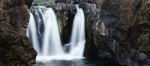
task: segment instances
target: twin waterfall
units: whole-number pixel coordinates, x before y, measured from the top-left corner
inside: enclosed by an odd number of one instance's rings
[[[83,58],[84,47],[85,43],[85,27],[84,25],[85,21],[84,14],[83,10],[77,6],[77,12],[74,19],[73,24],[71,37],[69,44],[65,44],[63,47],[63,44],[61,42],[59,31],[57,23],[57,19],[55,13],[52,8],[47,8],[43,6],[36,6],[34,9],[34,11],[30,12],[30,20],[28,26],[27,32],[26,34],[27,36],[32,42],[34,49],[37,51],[38,55],[36,59],[38,61],[42,61],[59,60],[66,60],[79,59]],[[67,45],[70,49],[69,48],[69,52],[65,52],[65,49],[64,49]]]

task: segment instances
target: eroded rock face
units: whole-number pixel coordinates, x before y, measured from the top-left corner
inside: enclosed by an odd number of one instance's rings
[[[114,60],[115,60],[122,65],[137,66],[137,65],[142,66],[147,65],[149,66],[150,52],[150,47],[149,43],[150,39],[150,26],[149,7],[148,5],[150,4],[149,1],[145,0],[104,0],[101,5],[100,15],[99,20],[95,20],[96,23],[91,23],[95,21],[90,21],[92,22],[86,24],[89,26],[91,26],[94,28],[90,28],[86,27],[88,32],[87,33],[87,40],[89,39],[91,41],[87,41],[86,48],[85,52],[85,56],[88,58],[93,58],[93,56],[97,58],[111,58]],[[101,23],[103,22],[105,25],[105,35],[103,35],[101,34],[102,30]],[[91,54],[93,55],[90,55]]]
[[[27,25],[29,21],[29,16],[30,18],[28,11],[28,9],[26,3],[28,1],[20,0],[0,0],[1,1],[0,4],[1,2],[0,9],[0,66],[31,66],[35,63],[36,53],[34,49],[33,49],[31,44],[29,40],[27,39],[25,33],[26,35],[26,31]]]

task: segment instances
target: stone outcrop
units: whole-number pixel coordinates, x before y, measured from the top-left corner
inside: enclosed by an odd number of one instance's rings
[[[26,35],[26,30],[28,22],[29,22],[29,17],[31,16],[29,16],[27,3],[29,3],[29,0],[0,0],[0,66],[31,66],[35,63],[36,53],[34,49],[33,49],[31,44],[29,40],[27,39],[25,33]]]
[[[87,21],[90,23],[87,23],[87,42],[85,50],[85,56],[88,58],[94,58],[92,57],[99,58],[111,58],[116,61],[120,64],[122,65],[135,66],[149,66],[150,61],[150,47],[149,43],[150,39],[150,31],[149,10],[149,4],[150,4],[148,0],[104,0],[101,5],[100,12],[99,11],[100,16],[98,20],[96,19],[93,20],[95,21]],[[102,29],[103,25],[101,24],[104,23],[105,25],[105,30]],[[104,32],[105,33],[104,35],[100,32]],[[94,28],[89,28],[89,26],[91,26]]]

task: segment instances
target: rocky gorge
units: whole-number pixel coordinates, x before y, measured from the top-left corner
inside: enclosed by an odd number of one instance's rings
[[[68,40],[71,35],[71,31],[73,20],[74,17],[76,12],[76,8],[75,5],[79,5],[84,11],[85,15],[85,19],[86,41],[84,55],[87,59],[103,59],[107,58],[112,60],[121,65],[132,66],[149,66],[150,64],[150,10],[150,1],[148,0],[56,0],[49,4],[43,4],[49,7],[53,8],[57,16],[57,20],[59,25],[59,31],[61,35],[61,39],[63,43],[68,43],[69,41]],[[31,3],[29,0],[0,0],[0,42],[0,66],[30,66],[34,64],[35,62],[36,53],[32,46],[30,42],[26,37],[25,34],[27,26],[29,19],[29,14],[28,9],[31,7],[31,11],[34,11],[34,6],[37,6],[37,4],[34,4],[31,6]]]

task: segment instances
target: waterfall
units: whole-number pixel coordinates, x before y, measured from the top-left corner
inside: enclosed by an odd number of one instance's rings
[[[51,55],[60,55],[64,53],[63,50],[62,46],[61,45],[60,36],[58,28],[57,21],[54,11],[50,8],[49,7],[45,13],[45,21],[44,19],[45,24],[44,22],[45,28],[44,36],[43,47],[43,54],[48,56]]]
[[[29,37],[32,42],[33,46],[33,47],[37,52],[37,54],[40,54],[40,49],[38,39],[37,33],[36,24],[33,14],[30,12],[30,16],[29,23],[26,35],[27,35],[28,39]]]
[[[79,7],[77,4],[76,8],[77,6],[77,12],[74,19],[73,24],[73,26],[71,38],[71,43],[70,41],[71,47],[70,54],[75,56],[79,56],[83,57],[84,48],[85,40],[85,30],[84,26],[85,28],[84,23],[85,21],[84,14],[83,10],[80,8]]]
[[[30,20],[28,25],[27,34],[26,32],[27,37],[31,40],[34,48],[37,52],[38,53],[37,58],[36,60],[39,61],[54,60],[52,59],[59,60],[66,60],[79,59],[83,58],[84,47],[85,41],[85,30],[84,21],[85,23],[84,13],[82,9],[77,6],[77,12],[74,19],[73,24],[72,32],[70,42],[64,46],[62,46],[62,43],[61,43],[59,31],[57,23],[57,19],[55,13],[52,8],[48,8],[41,6],[36,6],[34,7],[33,7],[30,13]],[[69,46],[70,48],[68,52],[65,52],[65,48],[66,50]]]

